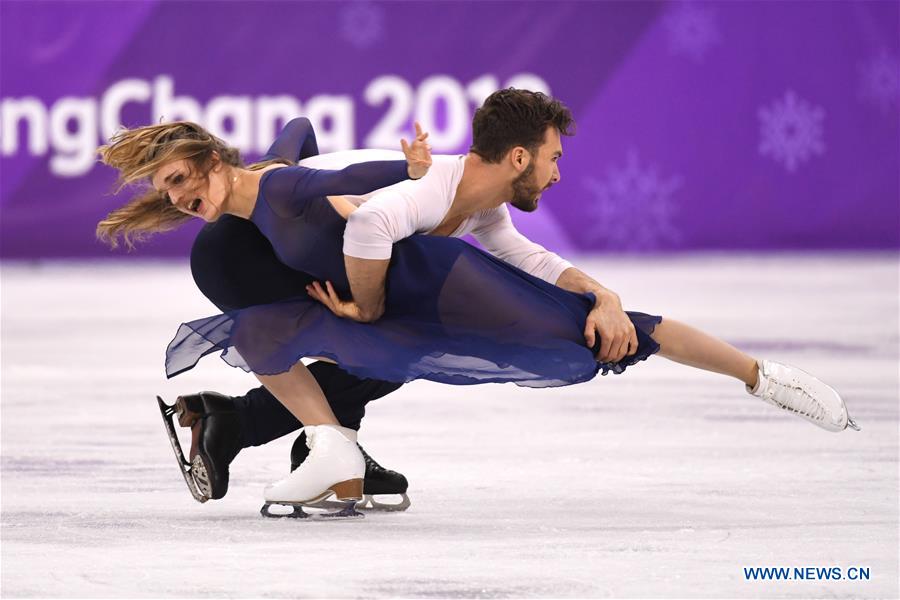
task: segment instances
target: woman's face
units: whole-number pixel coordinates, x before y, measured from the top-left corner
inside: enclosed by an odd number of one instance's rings
[[[180,211],[208,222],[216,221],[225,211],[227,201],[231,193],[231,186],[228,177],[228,169],[218,159],[208,174],[203,175],[189,159],[180,159],[165,164],[152,176],[151,182],[155,189],[159,192]]]

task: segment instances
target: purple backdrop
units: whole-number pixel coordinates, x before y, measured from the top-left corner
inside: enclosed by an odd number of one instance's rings
[[[0,6],[0,148],[2,152],[0,251],[5,258],[110,256],[93,238],[94,224],[121,201],[110,194],[115,173],[94,163],[93,148],[116,127],[185,117],[198,119],[243,149],[251,159],[271,140],[280,122],[303,113],[316,122],[322,151],[371,146],[395,147],[414,117],[426,122],[436,152],[465,152],[472,110],[486,94],[500,86],[542,87],[570,105],[578,121],[578,136],[564,141],[563,182],[550,191],[537,214],[514,216],[525,234],[557,250],[626,252],[714,249],[880,249],[900,247],[900,192],[898,126],[900,111],[900,5],[896,2],[625,3],[359,2],[336,3],[4,2]],[[143,246],[140,255],[185,256],[197,224]]]

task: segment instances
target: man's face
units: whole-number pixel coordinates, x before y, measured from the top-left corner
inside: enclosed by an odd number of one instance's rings
[[[529,164],[512,183],[513,191],[513,197],[510,204],[523,211],[530,212],[536,210],[542,193],[560,180],[558,161],[562,154],[560,132],[553,126],[549,126],[545,132],[543,142],[532,155]]]

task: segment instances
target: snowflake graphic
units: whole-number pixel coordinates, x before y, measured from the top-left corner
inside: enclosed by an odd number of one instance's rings
[[[769,157],[784,165],[789,172],[794,172],[799,164],[810,159],[813,154],[820,155],[826,150],[823,138],[823,121],[826,113],[823,108],[815,106],[800,98],[789,89],[782,100],[778,100],[767,107],[760,107],[758,114],[761,124],[761,140],[758,148],[760,155]]]
[[[697,62],[701,62],[711,47],[719,43],[721,38],[713,9],[693,3],[684,2],[676,5],[665,18],[663,22],[667,35],[670,52],[676,55],[685,56]]]
[[[601,241],[604,247],[614,250],[651,250],[673,245],[681,240],[681,235],[674,223],[676,208],[672,195],[682,184],[682,177],[675,176],[664,179],[659,174],[655,166],[644,167],[640,164],[637,151],[631,150],[624,167],[610,166],[603,180],[590,177],[584,178],[584,187],[593,197],[589,212],[594,222],[588,234],[589,241]]]
[[[340,38],[359,48],[369,48],[383,37],[385,17],[383,8],[371,2],[363,1],[346,3],[340,15]]]
[[[859,94],[862,99],[886,112],[897,106],[900,95],[900,59],[884,52],[871,58],[860,66],[860,79]]]

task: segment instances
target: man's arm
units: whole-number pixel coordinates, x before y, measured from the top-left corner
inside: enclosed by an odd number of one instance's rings
[[[355,306],[345,303],[340,306],[342,315],[366,322],[377,320],[384,312],[386,274],[394,243],[418,232],[428,231],[440,224],[450,201],[447,197],[450,179],[454,168],[453,161],[436,163],[420,181],[403,182],[379,193],[356,209],[349,217],[344,235],[345,266]],[[331,304],[323,299],[318,297],[332,308],[336,297],[330,298]]]
[[[473,218],[477,221],[471,232],[485,250],[499,259],[549,283],[556,284],[561,274],[572,266],[572,264],[525,237],[515,227],[505,204],[496,208],[480,213]]]
[[[587,345],[593,349],[597,341],[596,336],[600,337],[600,348],[596,355],[601,362],[618,362],[628,355],[633,355],[639,346],[634,325],[624,311],[618,295],[575,267],[570,267],[562,273],[556,283],[559,287],[578,293],[593,293],[595,297],[594,307],[587,316],[584,333]]]
[[[390,260],[381,260],[363,259],[345,255],[345,266],[352,293],[353,299],[359,308],[359,321],[366,322],[375,321],[383,315],[385,307],[385,288],[386,274]]]
[[[594,307],[587,317],[584,334],[588,347],[594,347],[598,333],[602,342],[596,357],[603,362],[617,362],[627,355],[634,354],[637,348],[637,339],[633,324],[623,310],[618,295],[573,266],[569,262],[531,241],[515,229],[505,205],[480,216],[481,221],[471,233],[493,255],[533,275],[567,290],[578,293],[593,293],[596,299]]]
[[[345,228],[343,249],[345,268],[352,297],[350,301],[340,299],[327,280],[324,286],[317,281],[306,288],[309,295],[323,304],[338,316],[362,322],[372,322],[381,317],[385,308],[385,290],[386,274],[392,252],[393,243],[415,233],[419,226],[413,192],[407,183],[401,183],[381,192],[349,214]]]
[[[365,322],[377,320],[384,312],[384,302],[386,274],[392,252],[393,243],[422,230],[420,203],[427,191],[419,188],[428,186],[430,176],[426,176],[422,182],[407,182],[380,193],[360,206],[349,216],[345,230],[343,248],[346,271],[353,299],[358,310],[358,315],[351,318]]]

